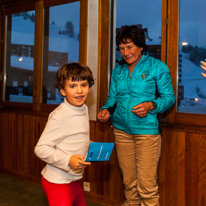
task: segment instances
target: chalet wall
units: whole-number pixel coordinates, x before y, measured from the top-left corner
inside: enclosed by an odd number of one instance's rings
[[[204,129],[197,131],[197,128],[181,128],[174,125],[164,128],[162,136],[162,153],[158,173],[158,177],[160,189],[160,202],[162,206],[206,206],[206,132]],[[0,111],[0,172],[5,173],[36,184],[40,184],[40,173],[45,163],[44,163],[35,156],[33,150],[43,130],[47,120],[47,114],[24,113],[7,111]],[[110,205],[120,205],[124,200],[122,177],[119,169],[115,149],[109,162],[105,162],[93,163],[90,167],[86,168],[83,181],[90,182],[91,192],[85,192],[85,196],[89,200]],[[102,123],[90,121],[91,133],[91,140],[95,141],[114,142],[113,128],[110,123]]]

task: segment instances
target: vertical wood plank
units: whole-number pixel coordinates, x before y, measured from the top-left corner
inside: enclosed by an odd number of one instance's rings
[[[206,195],[205,197],[206,191],[206,158],[206,147],[205,142],[206,136],[203,134],[201,134],[198,139],[199,140],[198,157],[198,184],[198,206],[205,206],[206,204],[206,199],[205,201]]]
[[[166,202],[165,198],[166,178],[165,179],[166,173],[165,175],[166,169],[166,144],[167,138],[166,140],[167,134],[166,130],[163,130],[161,140],[162,140],[161,143],[161,155],[158,168],[158,181],[159,189],[160,201],[160,205],[165,205],[165,200]]]
[[[177,141],[176,132],[174,131],[167,131],[167,138],[166,136],[167,142],[166,144],[167,148],[167,152],[166,171],[166,185],[167,185],[165,193],[166,195],[166,200],[165,205],[171,206],[176,205],[177,205],[177,197],[175,193],[176,193],[177,185],[177,168],[176,164],[177,158]]]
[[[21,172],[22,164],[21,166],[22,154],[22,146],[23,128],[22,129],[23,121],[23,115],[19,114],[18,113],[17,128],[18,126],[17,138],[16,136],[17,140],[17,155],[16,153],[17,157],[17,172]]]
[[[177,191],[176,195],[177,197],[177,206],[185,206],[185,132],[176,132],[178,136],[177,137],[177,145],[178,149],[177,154]]]

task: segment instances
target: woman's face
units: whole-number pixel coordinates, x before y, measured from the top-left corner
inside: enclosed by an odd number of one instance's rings
[[[129,39],[127,39],[126,43],[120,43],[119,45],[119,49],[121,53],[122,56],[127,63],[129,68],[134,68],[134,67],[140,60],[142,56],[142,55],[141,51],[144,49],[137,46]]]

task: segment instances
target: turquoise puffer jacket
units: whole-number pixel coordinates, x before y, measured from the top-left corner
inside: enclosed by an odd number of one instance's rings
[[[148,52],[145,52],[142,56],[141,60],[137,63],[130,78],[130,71],[126,64],[118,65],[113,69],[111,77],[110,91],[105,105],[100,109],[112,107],[116,103],[116,107],[115,112],[111,116],[112,120],[112,124],[117,128],[129,134],[146,134],[158,134],[159,127],[157,117],[157,113],[163,113],[174,105],[176,99],[171,82],[170,72],[166,64],[159,60],[149,56]],[[155,112],[149,111],[147,117],[141,118],[131,112],[132,108],[137,105],[144,102],[152,102],[150,101],[156,102],[157,108]],[[156,98],[155,94],[156,88],[160,96],[159,98]]]

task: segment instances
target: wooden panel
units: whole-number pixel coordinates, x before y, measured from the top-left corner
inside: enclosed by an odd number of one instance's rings
[[[168,0],[168,18],[169,20],[167,34],[167,65],[169,68],[171,75],[171,79],[174,91],[176,94],[176,87],[177,81],[176,83],[177,71],[177,65],[178,47],[177,49],[178,43],[178,1],[176,0]],[[173,106],[168,112],[167,110],[168,118],[168,122],[171,123],[175,123],[175,116],[176,106]]]
[[[1,147],[0,168],[10,171],[17,174],[27,176],[28,179],[34,177],[40,178],[40,172],[42,168],[42,162],[35,156],[34,152],[34,148],[42,131],[43,131],[45,124],[47,120],[47,117],[43,117],[33,116],[26,114],[25,115],[12,113],[0,113],[0,122],[1,120],[0,131],[1,131],[0,136]]]
[[[173,128],[172,130],[167,128],[167,129],[163,131],[162,140],[162,154],[159,167],[158,175],[159,179],[160,197],[160,205],[170,206],[201,206],[205,205],[206,191],[206,163],[205,165],[206,157],[205,149],[206,145],[206,135],[201,132],[200,133],[193,131],[180,131]]]
[[[176,113],[176,123],[186,125],[192,125],[205,127],[206,125],[206,120],[205,122],[206,115],[198,114],[181,113],[180,113]]]
[[[41,110],[42,96],[42,81],[43,61],[43,45],[44,29],[43,18],[44,20],[44,15],[43,0],[39,0],[41,1],[36,2],[35,9],[35,13],[39,15],[35,15],[35,37],[34,56],[34,66],[35,70],[34,68],[33,86],[33,111],[39,111]]]
[[[13,3],[6,2],[9,4],[4,4],[5,8],[4,13],[5,11],[5,15],[13,14],[15,13],[19,13],[27,11],[30,11],[35,9],[35,0],[31,1],[33,0],[28,1],[30,2],[26,1],[16,1]]]
[[[97,109],[97,113],[98,113],[100,109],[105,103],[107,99],[108,91],[108,75],[109,67],[108,69],[109,59],[109,54],[108,56],[109,50],[109,44],[110,26],[109,21],[110,15],[109,6],[110,2],[109,0],[106,0],[102,1],[98,1],[100,2],[99,9],[99,52],[98,57],[99,55],[98,66],[98,82],[97,80],[98,85],[97,100],[98,100]]]
[[[89,182],[90,182],[91,192],[89,193],[94,194],[94,195],[97,200],[100,199],[95,195],[97,194],[101,196],[106,197],[105,201],[107,202],[111,200],[115,200],[117,201],[117,205],[124,201],[123,187],[122,178],[117,161],[116,152],[115,147],[114,150],[112,154],[109,162],[103,162],[93,163],[90,167],[89,166],[85,172],[85,176],[84,181]],[[91,122],[90,126],[91,134],[91,140],[97,142],[114,142],[114,138],[113,129],[109,123],[105,123]]]
[[[196,127],[187,129],[182,127],[178,128],[173,125],[172,127],[167,126],[163,128],[162,139],[162,152],[158,170],[158,177],[160,197],[160,205],[169,206],[205,206],[206,202],[206,131],[202,130],[198,131]],[[47,121],[47,115],[39,113],[26,113],[6,111],[0,111],[0,172],[6,173],[24,180],[40,184],[41,171],[45,163],[36,157],[34,153],[34,148],[44,128]],[[122,177],[118,164],[115,147],[110,160],[111,161],[107,162],[92,163],[90,167],[86,168],[84,176],[81,182],[85,181],[90,183],[91,191],[84,194],[87,200],[103,203],[107,205],[121,205],[124,200]],[[114,142],[113,128],[110,123],[103,123],[91,121],[90,128],[91,140],[98,142]]]
[[[80,3],[80,24],[79,41],[79,62],[86,64],[87,64],[87,50],[88,32],[88,0],[81,0]]]
[[[80,0],[57,0],[59,1],[53,0],[44,0],[44,7],[49,7],[63,4],[75,2]]]
[[[165,20],[168,18],[167,14],[168,4],[167,6],[168,2],[169,1],[165,1],[163,0],[162,3],[162,25],[161,40],[161,61],[165,62],[167,65],[167,57],[166,59],[167,51],[167,31],[168,27],[166,23],[165,24]]]
[[[44,128],[47,121],[47,116],[40,113],[26,113],[6,111],[2,112],[0,110],[0,122],[1,120],[0,129],[0,171],[22,179],[40,184],[41,171],[45,164],[45,163],[36,157],[34,153],[34,148]],[[119,205],[124,201],[124,197],[122,179],[117,160],[115,148],[109,162],[104,162],[94,163],[89,167],[85,171],[84,177],[81,182],[85,181],[90,182],[91,188],[91,192],[85,192],[85,196],[90,200],[98,202],[104,202],[109,205]],[[91,140],[98,142],[114,142],[113,128],[110,123],[90,122]]]

